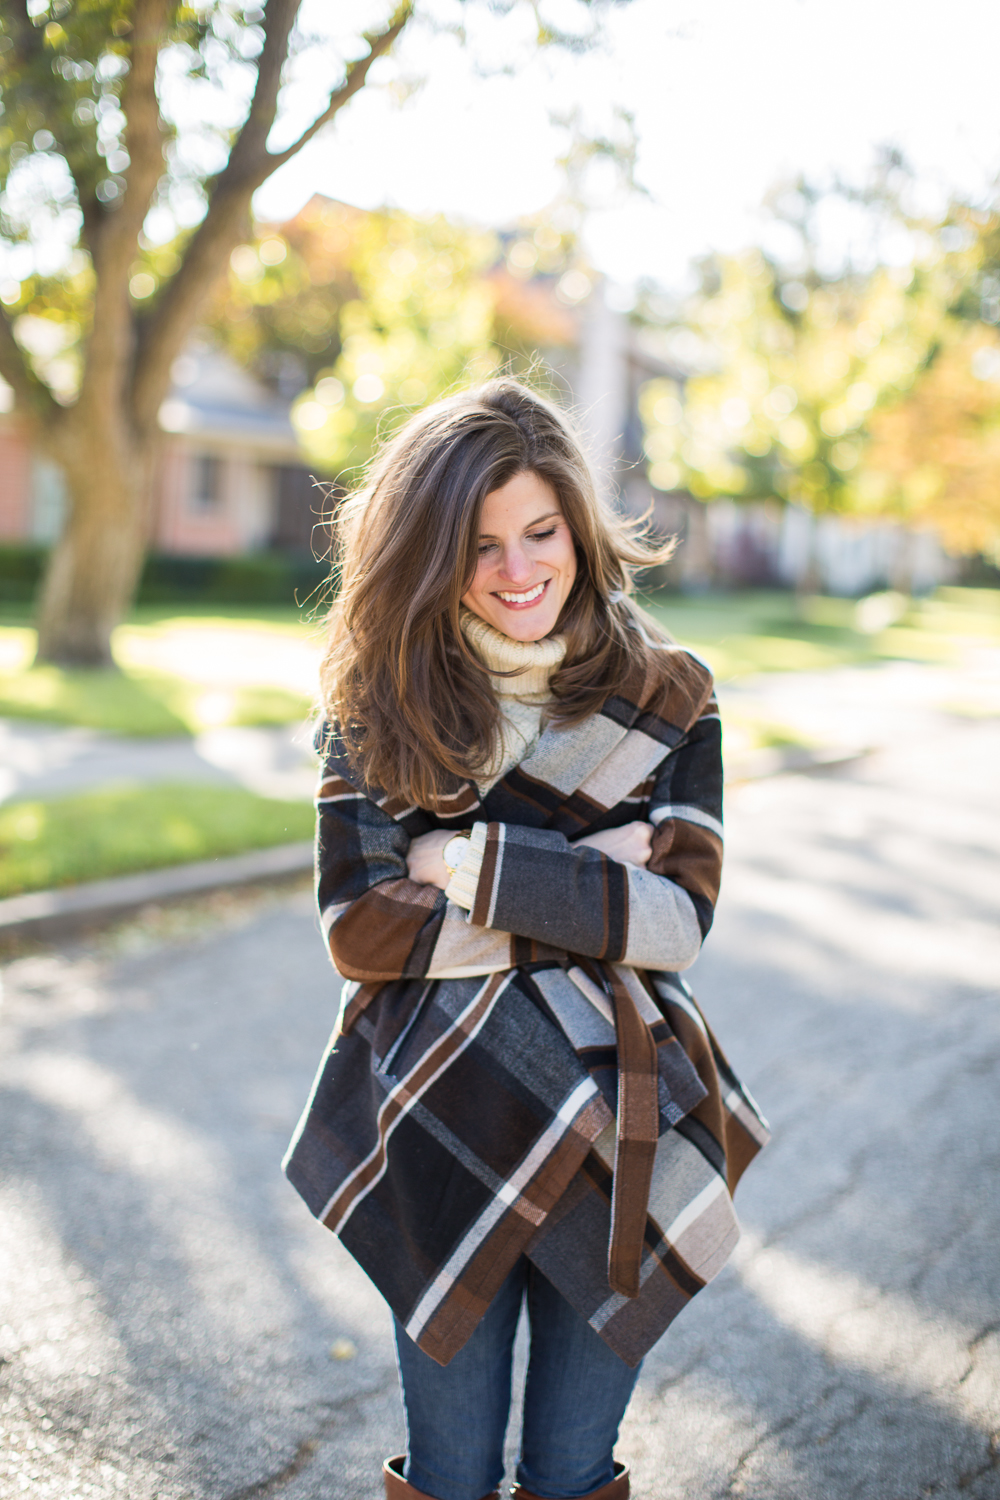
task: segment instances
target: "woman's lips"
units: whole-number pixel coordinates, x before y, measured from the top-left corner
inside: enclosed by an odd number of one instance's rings
[[[523,597],[509,597],[505,598],[501,592],[494,590],[494,596],[507,609],[518,611],[529,609],[537,605],[545,596],[550,580],[545,580],[540,587],[536,585],[528,590],[506,590],[502,593]]]

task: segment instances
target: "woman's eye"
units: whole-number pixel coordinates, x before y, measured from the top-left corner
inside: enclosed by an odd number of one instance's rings
[[[528,540],[535,542],[542,542],[556,535],[557,527],[553,526],[543,531],[526,534]],[[478,546],[478,556],[484,557],[496,549],[498,543],[491,541],[489,542],[480,542]]]

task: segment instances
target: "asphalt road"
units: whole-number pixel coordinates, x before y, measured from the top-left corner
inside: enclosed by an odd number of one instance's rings
[[[1000,1495],[1000,934],[1000,724],[939,717],[902,742],[839,774],[780,777],[734,789],[728,803],[728,869],[717,924],[691,980],[728,1053],[772,1120],[776,1137],[737,1195],[745,1236],[731,1267],[689,1307],[649,1358],[617,1451],[631,1462],[638,1500],[993,1500]],[[382,1456],[398,1450],[402,1433],[387,1314],[375,1291],[279,1176],[278,1163],[331,1025],[337,998],[305,892],[217,899],[140,921],[85,946],[27,954],[6,966],[0,1040],[3,1098],[0,1116],[0,1496],[141,1500],[375,1500]]]

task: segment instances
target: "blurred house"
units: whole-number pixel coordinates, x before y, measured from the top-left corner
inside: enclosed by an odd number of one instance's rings
[[[308,551],[319,504],[290,419],[290,403],[218,351],[195,343],[174,363],[172,389],[160,412],[163,443],[155,484],[149,543],[156,552],[194,556],[223,556],[270,549]],[[0,416],[0,542],[27,541],[48,544],[59,534],[67,500],[59,467],[32,450],[21,422],[9,411]]]
[[[658,530],[678,536],[682,545],[659,581],[697,593],[711,588],[780,587],[854,598],[888,588],[920,594],[960,577],[961,563],[946,553],[933,529],[906,527],[890,521],[829,514],[818,516],[794,504],[784,505],[775,500],[748,502],[719,498],[706,505],[686,494],[677,493],[654,498],[654,513]]]

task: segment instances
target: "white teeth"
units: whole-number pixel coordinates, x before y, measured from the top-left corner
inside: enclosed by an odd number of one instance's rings
[[[532,589],[522,593],[503,592],[498,591],[498,597],[507,602],[513,602],[518,603],[529,602],[540,596],[546,586],[544,581]]]

